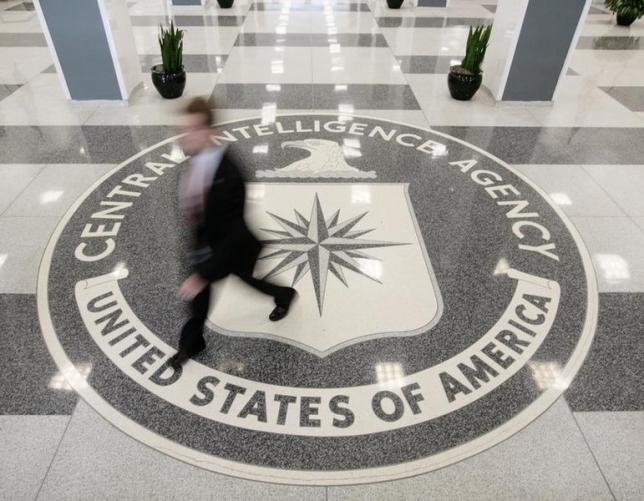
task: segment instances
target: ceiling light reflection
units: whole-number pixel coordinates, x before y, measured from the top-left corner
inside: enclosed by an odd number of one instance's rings
[[[262,108],[262,124],[272,123],[275,122],[276,116],[276,110],[277,108],[276,103],[265,103]]]
[[[45,192],[41,194],[40,199],[40,204],[43,205],[53,202],[61,198],[61,197],[65,191],[59,190],[51,190]]]
[[[570,206],[572,205],[572,201],[569,196],[565,193],[551,193],[550,196],[553,201],[558,205],[563,206]]]
[[[355,138],[344,138],[343,140],[343,144],[348,147],[353,148],[359,149],[361,148],[361,144],[359,139]]]
[[[350,147],[344,146],[342,148],[343,154],[345,158],[357,158],[362,157],[362,155],[361,151],[355,149]]]
[[[448,150],[446,145],[438,143],[433,146],[432,147],[432,151],[431,155],[433,158],[447,156],[448,154]]]
[[[276,74],[283,74],[284,72],[284,64],[283,60],[273,60],[271,63],[271,73]]]
[[[78,389],[87,387],[87,378],[91,372],[93,366],[89,363],[80,363],[56,374],[51,378],[48,386],[53,389],[60,390],[71,391],[75,388]]]
[[[539,389],[544,390],[555,388],[553,389],[563,390],[567,389],[569,385],[569,381],[561,375],[561,366],[555,362],[529,362],[528,365],[531,371],[535,383]]]
[[[371,191],[368,187],[364,186],[356,185],[358,186],[352,186],[351,191],[351,198],[352,204],[371,204]]]
[[[502,275],[503,274],[507,274],[507,273],[511,268],[506,258],[501,258],[498,262],[493,273],[494,276]]]
[[[125,262],[118,262],[112,271],[112,275],[121,278],[125,276],[127,276],[128,270]]]
[[[247,187],[247,198],[250,202],[261,201],[265,198],[265,188],[263,185],[259,185],[249,184]]]
[[[357,258],[356,259],[359,263],[359,268],[361,272],[369,276],[374,279],[379,280],[383,277],[383,269],[382,262],[372,258],[367,259]]]
[[[176,163],[180,163],[184,161],[188,158],[183,151],[181,147],[176,143],[172,143],[171,150],[167,158]]]
[[[621,256],[616,254],[596,254],[595,259],[597,266],[606,280],[610,283],[617,283],[631,278],[628,261]]]
[[[402,386],[402,382],[405,375],[401,364],[390,362],[384,362],[382,363],[378,363],[375,367],[377,379],[380,384],[386,386],[395,386],[399,387]]]

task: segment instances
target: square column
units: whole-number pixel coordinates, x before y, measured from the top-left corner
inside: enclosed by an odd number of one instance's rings
[[[447,0],[418,0],[417,6],[420,7],[446,7],[447,5]]]
[[[141,70],[126,2],[121,0],[35,0],[35,6],[63,88],[68,98],[74,100],[127,100],[134,88],[142,82]]]
[[[172,5],[179,6],[199,6],[204,5],[206,4],[208,0],[172,0]]]
[[[550,101],[554,100],[559,82],[567,72],[570,55],[575,48],[592,0],[499,0],[496,12],[489,46],[483,66],[485,83],[497,101]]]

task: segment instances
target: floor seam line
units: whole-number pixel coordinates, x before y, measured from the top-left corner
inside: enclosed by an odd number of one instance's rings
[[[617,501],[617,498],[600,465],[594,452],[587,439],[585,434],[580,425],[575,414],[571,409],[567,401],[564,396],[564,399],[570,411],[574,421],[583,439],[586,446],[599,470],[600,473],[614,501]]]
[[[631,218],[632,216],[626,212],[625,208],[619,203],[619,201],[614,198],[605,188],[595,177],[590,170],[585,167],[589,166],[593,166],[598,164],[581,164],[582,169],[590,178],[594,184],[598,186],[601,190],[619,209],[625,217]]]
[[[67,423],[55,450],[51,460],[45,473],[43,477],[37,492],[34,497],[34,501],[37,501],[40,496],[46,480],[49,475],[54,462],[60,450],[62,443],[70,425],[74,414],[78,406],[78,401],[76,406],[70,415]]]
[[[44,171],[46,167],[50,166],[52,164],[31,164],[34,165],[40,165],[40,167],[36,174],[25,186],[11,201],[4,210],[0,211],[0,217],[26,217],[24,216],[11,216],[5,215],[9,210],[18,200],[35,181],[38,176]],[[15,165],[20,165],[19,163]]]

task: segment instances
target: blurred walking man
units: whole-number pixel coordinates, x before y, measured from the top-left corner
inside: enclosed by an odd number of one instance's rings
[[[182,329],[178,352],[170,360],[171,365],[176,369],[188,359],[206,348],[203,331],[210,304],[210,284],[233,274],[262,293],[272,296],[276,305],[269,316],[270,321],[278,321],[285,317],[296,292],[293,288],[279,286],[252,276],[262,246],[246,225],[244,211],[246,193],[244,180],[238,167],[223,147],[216,147],[211,140],[213,114],[206,99],[196,98],[187,106],[181,129],[184,134],[179,140],[184,152],[191,157],[180,181],[180,205],[191,228],[193,239],[191,261],[193,272],[181,285],[177,293],[180,298],[191,302],[192,316]]]

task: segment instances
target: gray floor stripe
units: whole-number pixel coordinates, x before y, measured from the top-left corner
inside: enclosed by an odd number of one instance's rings
[[[23,2],[7,9],[4,10],[8,11],[34,11],[35,7],[33,3],[31,2]]]
[[[381,34],[358,33],[354,34],[350,33],[344,33],[333,35],[329,35],[321,33],[291,33],[287,34],[259,33],[240,33],[235,43],[236,46],[264,46],[268,47],[281,46],[306,47],[324,47],[338,44],[343,47],[388,47],[385,37]]]
[[[2,356],[0,367],[0,414],[9,415],[70,415],[78,399],[74,391],[59,388],[65,382],[59,375],[58,369],[51,358],[42,338],[37,313],[35,296],[30,294],[0,294],[0,352]]]
[[[177,26],[218,26],[231,27],[240,26],[243,24],[245,17],[241,16],[190,15],[177,15],[173,17],[174,21]],[[168,16],[152,16],[142,15],[140,16],[131,16],[131,21],[133,26],[156,26],[169,23],[170,19]]]
[[[21,84],[1,84],[0,82],[0,101],[5,98],[12,94],[14,91],[21,87]]]
[[[289,4],[288,10],[291,12],[296,11],[322,11],[329,10],[335,12],[369,12],[370,10],[366,3],[329,3],[327,4]],[[256,2],[251,5],[249,11],[280,11],[284,8],[282,4],[278,2]]]
[[[377,17],[376,20],[380,27],[430,28],[437,28],[479,25],[489,24],[494,20],[490,18],[448,17],[407,17]]]
[[[45,38],[41,33],[0,33],[0,47],[46,47],[47,45]]]
[[[644,87],[602,87],[603,90],[623,105],[633,112],[644,112]]]
[[[396,56],[396,60],[400,63],[401,69],[403,73],[414,74],[446,74],[450,71],[450,66],[454,64],[459,64],[463,56],[433,56]]]
[[[525,164],[640,164],[644,155],[643,128],[565,127],[483,127],[437,126],[435,129],[455,136],[476,145],[510,163]]]
[[[515,127],[473,127],[439,126],[435,129],[455,136],[480,147],[511,163],[529,164],[641,164],[644,157],[643,128]],[[152,145],[175,134],[174,128],[162,126],[139,126],[135,128],[122,126],[0,126],[0,147],[4,163],[112,163],[122,161]],[[232,108],[245,96],[252,96],[251,85],[246,89],[230,87],[224,91]],[[256,109],[258,117],[265,102],[263,94],[254,101],[255,105],[248,104],[245,108]],[[293,109],[302,109],[302,96],[292,98]],[[378,88],[372,90],[371,102],[378,98]],[[312,89],[305,95],[312,100],[313,93]],[[338,110],[336,106],[323,109]]]
[[[343,103],[350,103],[355,110],[365,109],[420,110],[419,105],[409,85],[361,84],[338,85],[330,84],[278,84],[279,92],[272,92],[271,85],[261,84],[220,84],[215,87],[212,97],[219,106],[224,108],[247,109],[261,109],[267,103],[274,103],[278,108],[287,109],[325,109],[338,110]]]
[[[642,335],[644,323],[644,293],[601,293],[600,298],[600,308],[598,326],[591,350],[579,373],[564,396],[573,411],[644,411],[644,344]]]
[[[588,36],[580,37],[576,48],[579,50],[644,50],[644,40],[638,36],[602,36],[596,37]],[[629,33],[627,30],[625,34]]]
[[[226,55],[200,54],[183,54],[183,64],[186,71],[194,73],[220,73],[223,69],[228,56]],[[152,66],[160,63],[161,59],[160,55],[148,54],[139,56],[141,63],[142,71],[149,72]]]

